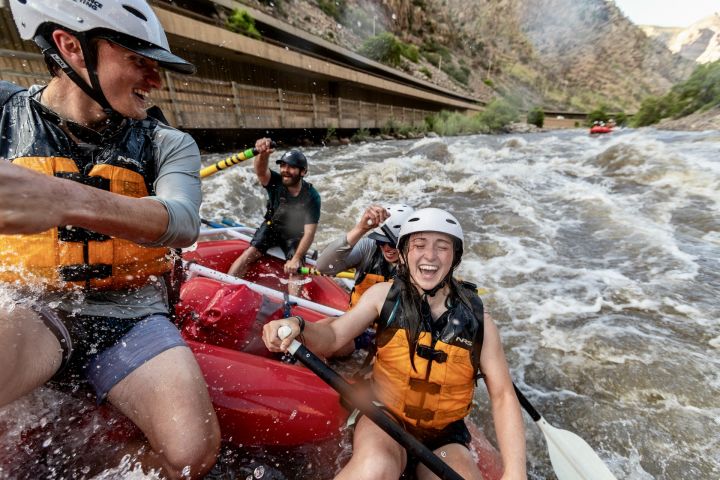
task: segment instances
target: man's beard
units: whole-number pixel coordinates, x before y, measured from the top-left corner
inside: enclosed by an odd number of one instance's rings
[[[291,175],[287,176],[283,175],[282,178],[282,182],[285,187],[294,186],[301,182],[303,176],[299,175]]]

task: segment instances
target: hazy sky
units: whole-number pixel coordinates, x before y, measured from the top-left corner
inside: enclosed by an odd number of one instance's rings
[[[716,0],[614,0],[627,17],[637,24],[663,26],[674,26],[685,27],[715,12],[720,11],[720,3]]]

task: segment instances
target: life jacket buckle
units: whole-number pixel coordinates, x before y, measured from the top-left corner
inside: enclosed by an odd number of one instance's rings
[[[448,356],[446,352],[440,350],[436,350],[432,348],[425,345],[418,345],[416,351],[418,356],[424,359],[438,363],[443,363],[447,361]]]

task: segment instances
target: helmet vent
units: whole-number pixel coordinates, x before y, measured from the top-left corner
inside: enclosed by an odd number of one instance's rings
[[[123,4],[122,7],[129,12],[135,16],[141,19],[146,22],[148,21],[147,17],[139,11],[133,7],[128,5]]]
[[[446,222],[451,224],[455,225],[458,223],[453,220],[448,218],[449,219],[445,219]]]

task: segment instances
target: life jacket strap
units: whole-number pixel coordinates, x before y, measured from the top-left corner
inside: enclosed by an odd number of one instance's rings
[[[414,378],[410,378],[409,385],[412,390],[418,392],[434,395],[438,394],[441,390],[441,384],[436,383]]]
[[[75,265],[67,265],[59,268],[59,274],[61,279],[70,282],[74,282],[87,281],[93,279],[101,279],[110,277],[112,274],[112,265],[106,264],[96,264],[92,265],[86,264],[77,264]]]
[[[60,226],[58,229],[58,240],[65,242],[77,242],[81,243],[91,241],[96,241],[100,242],[110,240],[112,237],[79,227],[74,227]]]
[[[429,409],[417,407],[406,405],[404,408],[404,413],[406,417],[414,420],[428,422],[432,420],[435,416],[435,412]]]

